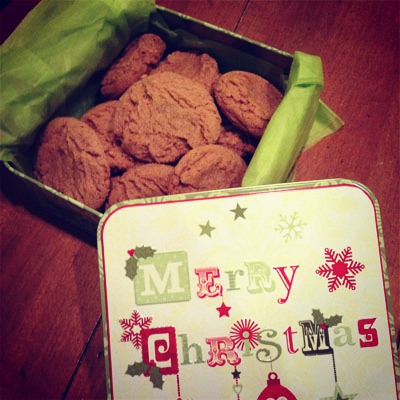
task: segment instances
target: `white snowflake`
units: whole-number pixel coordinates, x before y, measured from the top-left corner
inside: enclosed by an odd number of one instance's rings
[[[296,211],[288,216],[280,214],[280,221],[275,230],[280,232],[284,238],[286,242],[293,239],[302,238],[302,232],[306,224],[306,223],[301,221]]]

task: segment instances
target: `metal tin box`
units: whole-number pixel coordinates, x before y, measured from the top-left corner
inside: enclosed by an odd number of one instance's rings
[[[125,202],[106,211],[99,225],[98,247],[108,398],[173,399],[313,399],[368,398],[396,399],[399,372],[379,209],[376,200],[367,188],[355,182],[343,180],[327,180],[208,192],[197,196],[176,196],[154,199],[150,203]]]
[[[162,36],[166,26],[177,33],[176,43],[171,43],[172,48],[179,49],[183,47],[190,49],[200,46],[197,50],[206,51],[218,59],[221,71],[236,68],[246,69],[250,62],[255,68],[254,72],[265,75],[273,84],[282,89],[283,82],[289,73],[292,62],[292,55],[257,42],[249,40],[243,37],[179,13],[158,6],[156,12],[150,17],[149,30]],[[24,182],[31,193],[32,199],[40,205],[46,212],[50,212],[75,225],[91,233],[95,233],[102,213],[88,207],[37,181],[29,171],[20,169],[11,162],[4,162],[7,169]],[[183,31],[191,35],[189,39],[180,40],[178,34]],[[202,38],[201,43],[195,38]]]

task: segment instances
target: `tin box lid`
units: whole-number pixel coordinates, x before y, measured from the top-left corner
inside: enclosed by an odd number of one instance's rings
[[[373,194],[360,183],[344,180],[328,180],[217,191],[125,202],[109,209],[100,222],[98,232],[99,264],[108,395],[112,398],[173,399],[308,399],[398,398],[397,380],[399,375],[379,207]]]

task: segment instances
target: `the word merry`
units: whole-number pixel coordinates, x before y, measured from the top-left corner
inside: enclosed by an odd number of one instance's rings
[[[300,267],[298,265],[269,267],[264,261],[258,261],[244,262],[244,268],[224,271],[224,276],[222,277],[220,268],[215,266],[202,268],[197,268],[190,272],[189,265],[186,252],[159,253],[148,259],[140,259],[138,263],[138,273],[134,280],[135,300],[138,305],[188,301],[192,298],[192,293],[190,283],[193,273],[196,279],[197,285],[196,295],[200,298],[211,297],[222,295],[224,289],[230,291],[242,289],[238,283],[239,277],[243,277],[247,272],[247,280],[245,288],[250,294],[276,291],[276,279],[281,283],[281,296],[276,299],[279,304],[283,304],[288,301],[293,285],[296,272]]]

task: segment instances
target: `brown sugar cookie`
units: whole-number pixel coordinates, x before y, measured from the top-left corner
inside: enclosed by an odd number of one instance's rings
[[[168,55],[164,60],[160,62],[158,66],[150,72],[150,75],[161,72],[166,72],[166,71],[178,73],[204,85],[211,94],[214,83],[219,76],[219,71],[217,61],[212,57],[207,54],[198,54],[190,52],[175,51]]]
[[[147,164],[139,165],[128,170],[122,175],[111,179],[111,190],[107,202],[107,207],[125,200],[142,198],[165,195],[167,194],[168,184],[171,177],[174,171],[174,167],[167,165],[150,163],[152,164]]]
[[[159,36],[150,33],[146,33],[134,40],[125,50],[121,57],[109,68],[101,82],[101,92],[104,98],[109,99],[116,99],[137,80],[143,75],[148,73],[154,65],[158,63],[162,56],[166,48],[165,42]]]
[[[221,75],[214,86],[214,94],[216,101],[224,115],[236,126],[241,129],[258,138],[262,136],[267,125],[272,115],[282,99],[282,95],[270,82],[255,74],[244,71],[232,71]]]
[[[129,154],[140,160],[147,162],[170,163],[175,162],[192,148],[207,144],[215,143],[218,139],[221,129],[221,118],[212,97],[204,87],[188,78],[171,72],[165,72],[145,77],[131,86],[120,99],[120,103],[116,110],[114,121],[114,130],[122,142],[122,148]]]
[[[255,151],[256,147],[255,143],[251,143],[249,136],[243,133],[232,129],[227,130],[222,131],[218,140],[216,144],[231,148],[233,150],[239,154],[242,158],[247,159],[251,158]]]
[[[104,147],[105,153],[111,169],[112,174],[127,170],[135,165],[135,162],[132,157],[125,153],[117,142],[114,133],[113,126],[113,122],[115,110],[118,104],[118,100],[112,100],[100,104],[88,110],[80,119],[96,131],[97,134]]]
[[[110,169],[102,146],[94,130],[85,123],[72,117],[58,117],[49,122],[41,139],[35,161],[35,175],[39,181],[92,208],[99,209],[103,204],[109,192],[110,186]]]
[[[235,187],[239,187],[247,167],[245,161],[232,149],[219,145],[205,145],[193,149],[184,156],[177,164],[168,189],[169,194],[175,194]]]

